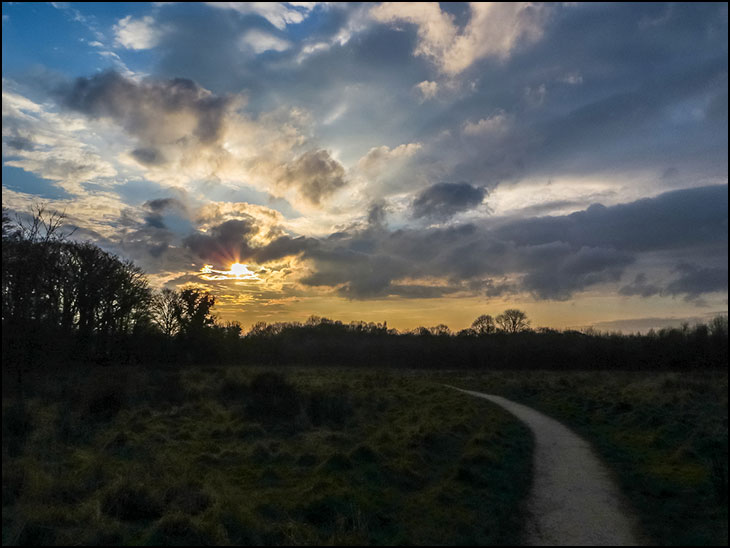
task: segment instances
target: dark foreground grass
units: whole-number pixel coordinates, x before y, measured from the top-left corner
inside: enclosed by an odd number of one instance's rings
[[[590,441],[616,475],[625,493],[638,514],[645,532],[659,545],[727,545],[728,541],[728,377],[727,372],[656,373],[652,372],[524,372],[455,373],[442,377],[465,388],[499,394],[534,407],[567,424]]]
[[[24,399],[5,391],[3,403],[3,544],[162,544],[167,545],[250,544],[513,544],[521,526],[520,504],[530,484],[531,440],[528,430],[506,413],[482,401],[443,388],[420,375],[352,370],[288,370],[283,374],[244,368],[188,368],[180,371],[109,367],[68,371],[26,380]]]

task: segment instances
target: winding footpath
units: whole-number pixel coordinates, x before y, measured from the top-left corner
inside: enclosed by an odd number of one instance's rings
[[[588,546],[617,545],[637,545],[642,544],[636,534],[636,521],[626,514],[619,490],[611,479],[607,470],[594,454],[589,444],[559,422],[529,407],[498,396],[451,387],[464,393],[488,400],[504,408],[526,424],[534,433],[535,445],[533,471],[534,475],[532,488],[527,501],[527,521],[524,532],[523,544],[532,546],[547,545],[577,545]]]

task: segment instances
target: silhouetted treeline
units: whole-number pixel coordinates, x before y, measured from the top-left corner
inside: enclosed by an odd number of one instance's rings
[[[4,368],[16,368],[19,376],[27,365],[55,365],[70,361],[105,363],[124,363],[220,361],[229,358],[227,351],[239,343],[241,328],[236,324],[222,326],[215,323],[211,311],[215,301],[214,297],[199,289],[152,291],[144,273],[130,261],[125,261],[93,244],[68,240],[62,230],[63,217],[38,207],[30,222],[12,221],[3,211],[2,228],[2,351]]]
[[[306,323],[257,323],[244,336],[238,323],[220,324],[212,313],[215,297],[197,288],[153,291],[141,269],[91,244],[70,241],[60,233],[61,217],[39,209],[30,223],[13,222],[3,214],[2,255],[2,322],[3,368],[19,372],[31,365],[54,367],[71,362],[173,364],[213,363],[327,365],[424,368],[573,369],[682,369],[727,367],[728,343],[727,316],[716,318],[707,325],[666,329],[644,335],[626,335],[544,329],[531,330],[525,313],[511,308],[495,318],[483,314],[469,328],[453,334],[445,324],[401,333],[382,324],[355,322],[349,324],[312,316]]]
[[[726,317],[721,317],[706,325],[698,325],[693,328],[667,329],[645,335],[600,334],[595,332],[561,331],[546,329],[513,333],[502,331],[479,335],[470,329],[451,335],[440,326],[433,328],[419,328],[409,333],[398,333],[381,325],[354,323],[349,325],[327,320],[305,324],[277,324],[270,326],[259,326],[247,334],[242,343],[242,356],[254,363],[320,365],[388,366],[422,368],[569,369],[681,369],[727,367],[728,339]]]

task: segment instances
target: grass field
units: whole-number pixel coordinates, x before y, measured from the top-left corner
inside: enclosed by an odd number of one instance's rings
[[[287,370],[280,374],[245,368],[189,368],[178,371],[113,367],[75,370],[27,380],[25,398],[5,392],[3,400],[3,544],[511,544],[517,542],[521,523],[520,504],[530,486],[531,440],[528,430],[509,415],[485,402],[442,388],[423,375],[357,370]]]
[[[604,460],[615,472],[619,482],[638,515],[644,530],[658,545],[728,545],[727,475],[728,469],[728,372],[659,373],[655,372],[571,372],[525,371],[521,372],[449,373],[437,377],[462,387],[502,395],[533,407],[565,423],[591,442]]]

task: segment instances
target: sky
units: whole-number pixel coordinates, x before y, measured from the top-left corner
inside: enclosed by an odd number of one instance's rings
[[[402,330],[445,323],[455,331],[469,326],[477,316],[519,307],[536,326],[633,331],[704,320],[728,311],[728,4],[466,3],[4,3],[2,11],[2,202],[12,214],[23,215],[37,202],[65,214],[68,231],[142,267],[154,288],[197,286],[215,293],[218,318],[249,326],[255,322],[303,321],[310,316],[381,322]]]

